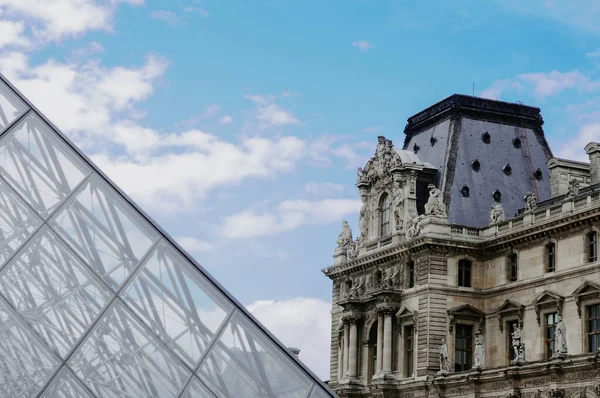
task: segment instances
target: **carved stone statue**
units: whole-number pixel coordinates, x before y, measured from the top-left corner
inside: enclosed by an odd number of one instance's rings
[[[522,336],[522,332],[518,324],[513,324],[513,331],[511,334],[512,341],[512,345],[515,355],[515,359],[510,361],[510,365],[520,364],[525,362],[524,350],[524,346]]]
[[[356,258],[358,254],[358,250],[360,242],[360,237],[353,241],[352,240],[347,244],[346,248],[346,252],[347,260],[352,260]]]
[[[477,331],[475,340],[474,361],[474,368],[483,368],[485,365],[485,353],[484,340],[483,336],[480,331]]]
[[[498,204],[499,205],[493,205],[491,206],[490,215],[490,225],[492,225],[501,222],[505,220],[505,215],[504,210],[502,205]]]
[[[553,357],[560,357],[565,356],[568,352],[567,346],[567,342],[566,327],[560,315],[557,315],[557,321],[554,327],[555,329],[555,347],[556,353]]]
[[[432,184],[428,184],[429,193],[429,197],[427,202],[425,205],[425,214],[428,216],[443,217],[443,218],[447,217],[447,212],[445,204],[443,202],[443,196],[442,191],[438,189]]]
[[[384,289],[389,289],[394,287],[398,285],[398,276],[400,271],[400,267],[399,266],[395,266],[391,268],[389,268],[386,272],[385,270],[385,275],[382,279],[381,284],[380,282],[380,287]]]
[[[361,193],[362,206],[360,210],[359,223],[360,235],[360,239],[364,241],[368,238],[368,224],[367,217],[368,199],[367,195]]]
[[[425,217],[425,215],[420,215],[416,217],[415,217],[411,220],[408,221],[406,227],[406,236],[407,238],[411,238],[415,237],[419,235],[421,230],[421,222]]]
[[[347,297],[347,298],[352,299],[357,298],[362,294],[362,290],[364,285],[364,276],[361,275],[352,279],[352,286],[348,292]]]
[[[573,198],[579,195],[579,191],[580,187],[579,181],[575,179],[572,179],[569,181],[567,198]]]
[[[440,371],[443,372],[449,372],[450,370],[449,357],[448,350],[448,346],[445,339],[442,339],[442,344],[440,348]]]
[[[365,289],[366,291],[370,291],[374,289],[373,279],[373,275],[371,274],[367,274],[365,278]]]
[[[525,209],[526,212],[534,211],[537,207],[537,197],[538,196],[533,193],[529,192],[528,191],[524,198],[525,202],[526,202]]]
[[[348,222],[347,221],[343,221],[342,225],[342,229],[338,236],[337,240],[337,244],[339,248],[347,248],[350,243],[352,243],[353,238],[352,237],[352,231],[350,226]]]
[[[399,181],[395,181],[394,184],[393,193],[392,191],[393,196],[394,214],[395,227],[397,231],[403,230],[404,225],[402,217],[403,211],[403,203],[404,199],[403,192],[403,187]]]
[[[378,136],[378,142],[374,156],[366,163],[365,167],[357,170],[357,184],[372,184],[379,180],[390,176],[390,169],[395,166],[401,163],[400,156],[394,151],[392,141],[382,136]]]

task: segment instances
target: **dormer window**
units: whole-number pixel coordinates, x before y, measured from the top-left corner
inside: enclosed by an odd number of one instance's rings
[[[385,236],[389,235],[391,231],[390,216],[390,206],[391,202],[389,194],[384,194],[380,200],[380,207],[381,211],[380,216],[380,235]]]

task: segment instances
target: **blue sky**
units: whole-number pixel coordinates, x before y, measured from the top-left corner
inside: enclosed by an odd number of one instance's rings
[[[0,0],[0,70],[219,280],[287,344],[301,348],[301,358],[323,378],[328,378],[329,317],[331,284],[319,271],[330,263],[341,221],[347,219],[356,231],[359,204],[354,172],[374,150],[377,136],[383,134],[400,146],[407,117],[455,92],[476,95],[539,106],[546,122],[544,129],[555,155],[585,160],[584,145],[600,138],[600,5],[594,0],[413,1],[405,0],[304,1],[128,0]]]

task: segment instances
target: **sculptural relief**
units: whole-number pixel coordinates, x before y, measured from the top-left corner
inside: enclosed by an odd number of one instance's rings
[[[394,187],[392,192],[394,211],[395,230],[399,231],[403,230],[404,222],[402,218],[403,212],[403,203],[404,201],[403,188],[400,181],[394,181]]]
[[[425,214],[428,216],[447,218],[447,211],[446,206],[443,202],[443,196],[442,191],[438,189],[432,184],[428,184],[429,193],[429,197],[427,202],[425,205]]]
[[[492,225],[501,222],[505,220],[505,215],[504,210],[502,205],[493,205],[491,206],[490,215],[490,225]]]
[[[579,195],[580,184],[578,180],[576,179],[571,179],[569,182],[568,189],[567,198],[573,198]]]
[[[399,276],[401,268],[400,266],[395,266],[386,270],[379,286],[384,289],[390,289],[399,286]]]
[[[525,202],[526,202],[525,207],[525,211],[528,212],[534,211],[537,207],[537,197],[538,196],[533,193],[529,192],[528,191],[524,198]]]
[[[407,238],[411,238],[415,237],[419,235],[421,231],[421,223],[425,217],[425,215],[419,215],[408,221],[406,227],[406,236]]]
[[[374,156],[368,161],[364,168],[359,168],[357,172],[357,184],[373,184],[379,180],[389,177],[391,168],[401,163],[399,155],[394,151],[392,141],[382,136],[378,136],[378,142]]]
[[[337,241],[338,248],[346,248],[349,246],[348,245],[352,243],[352,231],[350,226],[348,222],[344,220],[342,224],[342,229],[338,236]]]
[[[352,286],[349,290],[347,294],[347,298],[350,299],[355,299],[360,297],[361,296],[364,284],[365,277],[363,275],[352,278]]]
[[[364,242],[368,236],[368,225],[367,214],[368,202],[368,198],[366,194],[361,194],[362,206],[360,210],[359,223],[360,237]]]
[[[484,340],[483,336],[480,331],[477,330],[475,339],[474,362],[474,368],[483,368],[485,363],[485,353]]]
[[[442,339],[442,344],[440,348],[439,354],[440,358],[440,372],[449,372],[450,370],[449,358],[448,347],[447,343],[445,339]]]

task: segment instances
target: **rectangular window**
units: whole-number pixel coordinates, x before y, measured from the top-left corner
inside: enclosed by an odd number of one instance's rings
[[[556,247],[554,243],[550,243],[546,246],[547,264],[547,272],[553,272],[555,271],[556,255]]]
[[[507,337],[507,345],[508,357],[509,361],[516,359],[516,354],[514,348],[512,344],[512,333],[514,330],[514,325],[518,325],[518,320],[513,320],[515,321],[511,321],[507,322],[507,327],[505,330],[505,333]],[[507,330],[508,332],[507,334],[506,332]]]
[[[472,344],[473,328],[471,325],[461,325],[456,325],[455,344],[455,372],[466,371],[471,369],[472,365],[472,352],[473,348]]]
[[[587,326],[586,330],[588,338],[588,352],[593,353],[598,352],[600,348],[600,304],[596,304],[587,307]]]
[[[472,265],[471,261],[466,259],[461,259],[458,263],[458,285],[465,287],[471,287],[471,279]]]
[[[545,315],[545,341],[546,359],[550,359],[555,352],[555,335],[554,337],[555,328],[554,326],[557,320],[556,318],[557,314],[555,313]]]
[[[413,373],[413,367],[414,359],[413,361],[414,343],[414,326],[410,325],[405,327],[404,334],[405,338],[404,345],[405,356],[404,354],[405,361],[404,366],[405,370],[404,375],[406,377],[412,377]]]
[[[595,231],[591,231],[593,232],[588,233],[587,237],[588,243],[588,261],[591,262],[595,262],[597,259],[597,234]]]
[[[512,254],[510,257],[510,273],[509,280],[512,281],[516,281],[518,276],[518,259],[517,254]]]
[[[409,276],[408,281],[409,279],[409,285],[408,287],[410,288],[415,286],[415,265],[414,261],[410,261],[408,265]]]

